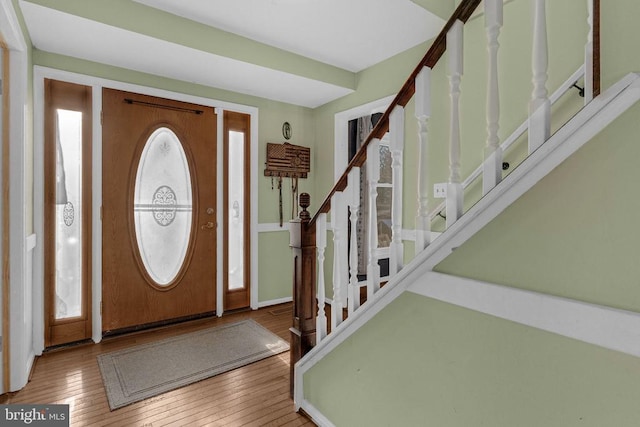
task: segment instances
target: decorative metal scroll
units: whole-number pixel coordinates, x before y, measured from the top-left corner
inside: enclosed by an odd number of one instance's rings
[[[162,226],[167,226],[174,222],[176,210],[176,196],[171,187],[164,185],[159,187],[154,194],[152,202],[153,206],[152,210],[155,222]]]

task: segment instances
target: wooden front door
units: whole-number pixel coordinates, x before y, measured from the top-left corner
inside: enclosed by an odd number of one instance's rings
[[[103,90],[103,246],[102,311],[104,332],[170,320],[190,317],[214,312],[216,304],[216,115],[213,108],[108,89]]]

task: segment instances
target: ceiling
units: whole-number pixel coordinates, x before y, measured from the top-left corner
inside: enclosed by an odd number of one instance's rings
[[[130,0],[21,0],[20,4],[33,45],[40,50],[265,98],[314,108],[355,91],[356,73],[434,37],[445,23],[442,19],[410,0]]]

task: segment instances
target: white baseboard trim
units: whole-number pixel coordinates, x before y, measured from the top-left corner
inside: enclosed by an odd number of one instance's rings
[[[407,290],[434,299],[525,325],[613,350],[640,357],[640,313],[632,312],[555,296],[433,272],[429,272],[418,281],[410,286]]]
[[[258,308],[262,308],[270,306],[275,305],[286,303],[292,301],[292,297],[284,297],[286,298],[272,299],[274,300],[263,301],[258,303]]]
[[[316,408],[312,404],[306,400],[301,403],[300,407],[312,420],[316,425],[323,427],[334,427],[334,424],[327,418]]]

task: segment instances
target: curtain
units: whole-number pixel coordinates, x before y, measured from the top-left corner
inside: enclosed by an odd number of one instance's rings
[[[58,115],[56,113],[56,170],[56,205],[63,205],[67,204],[68,200],[66,188],[66,178],[65,174],[63,152],[60,138],[59,121]]]

